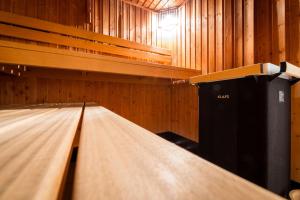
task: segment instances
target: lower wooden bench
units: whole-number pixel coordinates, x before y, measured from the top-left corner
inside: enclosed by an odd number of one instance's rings
[[[62,107],[57,105],[47,106],[42,106],[28,107],[24,109],[12,109],[0,110],[0,199],[35,199],[39,200],[58,199],[62,182],[72,147],[72,143],[75,135],[82,111],[82,106],[78,105],[70,107],[66,106]]]
[[[96,199],[202,199],[208,200],[211,199],[228,199],[232,200],[237,199],[251,199],[255,200],[264,199],[282,199],[282,198],[233,174],[214,165],[166,141],[146,130],[125,119],[102,107],[92,106],[94,107],[86,107],[83,118],[75,176],[73,192],[73,198],[77,200],[87,199],[91,200]]]

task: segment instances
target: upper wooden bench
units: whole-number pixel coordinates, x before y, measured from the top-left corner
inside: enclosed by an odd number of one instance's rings
[[[61,189],[72,147],[73,142],[81,114],[82,110],[82,106],[78,105],[65,106],[54,105],[50,106],[39,106],[29,107],[22,109],[17,109],[11,108],[0,111],[0,199],[35,199],[39,200],[56,199],[61,195]]]
[[[185,79],[200,73],[195,70],[190,70],[182,69],[171,66],[172,59],[170,50],[145,45],[118,38],[87,31],[73,27],[50,22],[33,18],[17,15],[11,13],[0,11],[0,36],[3,36],[0,40],[0,63],[56,68],[90,71],[103,72],[168,78]]]
[[[264,199],[282,199],[282,198],[233,174],[212,164],[161,138],[125,119],[102,107],[93,106],[91,107],[86,107],[82,123],[82,127],[74,184],[73,197],[75,200],[88,199],[90,200],[95,199],[200,199],[213,200],[217,199],[244,200],[251,199],[255,200]]]

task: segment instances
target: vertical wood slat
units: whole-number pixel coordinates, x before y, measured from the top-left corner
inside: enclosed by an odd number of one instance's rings
[[[196,69],[196,5],[196,1],[190,1],[190,18],[191,18],[190,23],[191,29],[190,40],[191,46],[190,44],[191,54],[191,67],[192,69]]]
[[[208,72],[208,39],[207,41],[208,35],[208,0],[202,0],[202,74],[207,74]]]
[[[201,12],[202,14],[201,5],[201,1],[195,1],[196,11],[195,10],[196,20],[196,37],[195,41],[196,45],[196,54],[195,52],[196,60],[196,70],[201,70],[201,54],[202,40],[201,36],[202,37],[201,20]]]
[[[203,74],[204,74],[240,66],[247,64],[254,64],[254,0],[202,0],[198,1],[194,0],[190,0],[179,8],[180,13],[179,18],[179,26],[178,40],[182,41],[177,43],[182,53],[178,55],[178,59],[182,61],[177,65],[186,68],[190,68],[201,69]],[[181,12],[183,8],[185,13]],[[182,64],[183,60],[186,65]]]
[[[186,68],[191,68],[191,45],[194,45],[192,44],[191,43],[191,25],[190,21],[191,17],[191,1],[189,1],[186,3],[185,10],[186,15],[185,20],[185,36],[186,34],[185,40],[186,38],[185,47],[186,47],[185,52],[186,58],[185,63],[186,61]]]
[[[211,73],[216,71],[215,64],[215,50],[216,52],[215,45],[215,33],[216,35],[215,28],[215,1],[209,0],[208,1],[208,72]]]
[[[181,17],[182,15],[181,22],[181,26],[182,30],[181,28],[182,33],[181,36],[182,36],[181,40],[182,46],[182,51],[181,56],[182,54],[182,61],[181,59],[182,63],[181,66],[184,68],[186,68],[186,40],[185,41],[186,33],[186,19],[185,21],[186,16],[185,9],[185,4],[181,9]]]
[[[244,65],[249,65],[254,63],[254,0],[245,0],[244,7],[244,13],[245,11],[244,17],[245,15],[244,22],[244,48],[243,46],[244,52],[244,56],[243,54],[244,60]]]
[[[221,0],[216,0],[216,20],[215,24],[216,38],[216,47],[215,45],[216,51],[216,71],[222,71],[223,69],[223,30],[223,1]]]
[[[243,65],[243,0],[235,0],[234,9],[234,14],[235,12],[234,19],[234,67],[239,67]]]
[[[223,1],[227,3],[224,3],[224,33],[224,47],[223,51],[224,59],[224,69],[228,69],[233,68],[233,45],[232,47],[233,41],[233,25],[232,27],[233,21],[233,0],[225,0]]]

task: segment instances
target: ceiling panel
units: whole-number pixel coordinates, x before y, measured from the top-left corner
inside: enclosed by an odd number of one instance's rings
[[[156,11],[158,11],[166,9],[174,8],[179,6],[185,2],[187,0],[124,0],[122,1],[127,2],[131,4],[131,5],[135,5],[139,7],[144,7],[142,8],[150,9]]]

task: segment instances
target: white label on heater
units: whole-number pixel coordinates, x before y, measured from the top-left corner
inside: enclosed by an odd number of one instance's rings
[[[279,91],[279,102],[284,102],[284,92],[283,91]]]

